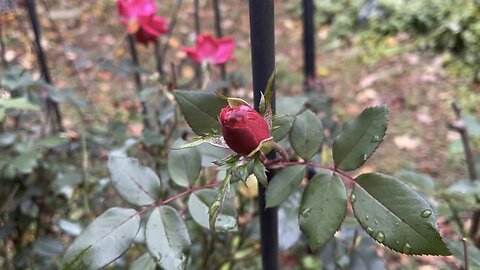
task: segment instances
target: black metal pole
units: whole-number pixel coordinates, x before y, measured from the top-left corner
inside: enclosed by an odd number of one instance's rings
[[[221,14],[219,4],[219,0],[213,0],[214,14],[215,21],[215,25],[216,37],[219,38],[223,37],[223,33],[221,25]],[[226,79],[226,66],[225,64],[221,64],[220,67],[222,81]],[[225,88],[224,91],[226,90]]]
[[[140,94],[143,88],[140,73],[140,67],[139,63],[138,58],[135,41],[135,37],[131,34],[129,34],[128,37],[129,46],[130,52],[134,66],[135,70],[134,71],[134,79],[136,90],[140,97]],[[145,128],[150,128],[146,103],[143,101],[141,101],[143,123]]]
[[[304,31],[303,35],[304,49],[304,66],[305,80],[306,90],[308,91],[311,89],[310,84],[314,81],[315,77],[315,38],[314,15],[314,4],[313,0],[303,0],[303,21]]]
[[[6,52],[5,44],[3,41],[3,31],[1,23],[0,24],[0,55],[1,63],[3,68],[6,69],[8,68],[8,64],[5,56]]]
[[[28,13],[34,34],[35,38],[35,42],[34,43],[37,54],[37,57],[43,79],[49,84],[53,83],[52,82],[49,70],[47,64],[45,54],[42,47],[41,42],[41,34],[35,2],[34,0],[25,0]],[[58,106],[59,105],[48,97],[46,98],[47,114],[47,121],[52,114],[56,117],[54,122],[58,131],[63,131],[62,116],[59,110]]]
[[[199,0],[194,0],[194,27],[196,36],[198,37],[200,34],[201,29],[200,28],[200,13]],[[196,64],[195,69],[195,75],[197,83],[197,87],[199,87],[199,89],[202,85],[202,68],[200,64]]]
[[[275,48],[274,25],[274,0],[249,0],[250,27],[251,43],[252,73],[255,109],[258,111],[261,94],[265,89],[269,78],[273,72],[275,67]],[[277,208],[266,208],[266,203],[265,199],[266,191],[262,184],[258,184],[259,194],[259,202],[261,241],[262,261],[263,269],[270,270],[274,270],[279,269],[278,256],[278,223]],[[275,111],[275,88],[273,84],[272,93],[272,110]],[[270,171],[267,175],[270,180],[273,175]]]

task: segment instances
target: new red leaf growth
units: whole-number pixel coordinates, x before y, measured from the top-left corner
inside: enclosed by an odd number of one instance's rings
[[[228,146],[235,152],[245,156],[249,155],[260,146],[261,142],[267,139],[271,138],[269,126],[263,117],[256,111],[252,108],[246,105],[241,105],[232,107],[228,106],[222,109],[219,116],[219,120],[223,136]]]

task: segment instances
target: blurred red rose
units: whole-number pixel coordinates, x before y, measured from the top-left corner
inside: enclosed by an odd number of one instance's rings
[[[182,50],[186,52],[189,57],[196,62],[199,63],[209,62],[215,64],[222,64],[233,58],[232,57],[232,54],[235,48],[235,44],[232,38],[229,37],[217,39],[208,34],[203,35],[198,35],[196,43],[194,47],[183,47]]]
[[[121,23],[127,25],[127,33],[133,34],[137,32],[141,26],[140,22],[140,18],[153,16],[155,13],[157,8],[154,0],[117,0],[118,6],[118,12],[120,16]]]
[[[166,33],[168,30],[167,24],[165,19],[161,17],[157,16],[152,16],[148,17],[141,17],[140,22],[141,27],[138,30],[135,35],[137,42],[144,44],[147,47],[150,42],[157,44],[157,37],[162,34]]]

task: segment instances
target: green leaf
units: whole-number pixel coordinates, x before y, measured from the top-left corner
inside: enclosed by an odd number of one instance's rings
[[[151,255],[147,252],[137,258],[132,264],[129,269],[130,270],[155,270],[157,266]]]
[[[13,160],[10,164],[10,165],[21,173],[31,173],[33,170],[37,165],[38,160],[42,157],[42,153],[35,151],[27,151],[22,153],[14,159]]]
[[[268,186],[268,181],[266,173],[266,169],[261,160],[256,156],[254,160],[254,163],[253,172],[258,182],[261,183],[266,189]]]
[[[8,109],[31,110],[39,110],[40,106],[37,105],[30,102],[27,98],[23,97],[18,97],[20,98],[4,99],[0,99],[0,107],[2,107]]]
[[[450,255],[449,251],[443,242],[437,228],[436,219],[431,206],[425,199],[409,186],[393,177],[378,173],[369,173],[358,176],[354,185],[350,199],[352,203],[354,214],[356,218],[364,229],[378,242],[398,252],[407,254],[420,255],[424,254],[431,255]]]
[[[220,133],[220,126],[218,120],[218,116],[222,108],[227,107],[227,101],[219,97],[213,93],[209,93],[196,91],[187,91],[175,90],[174,94],[182,112],[185,117],[185,119],[194,132],[198,135],[207,135],[213,133]]]
[[[216,231],[216,229],[215,224],[219,214],[222,212],[224,203],[230,191],[230,186],[231,174],[227,172],[227,174],[221,185],[215,198],[213,202],[209,207],[209,226],[210,230],[215,231]]]
[[[305,167],[302,165],[293,165],[282,169],[275,173],[274,177],[271,179],[266,196],[266,208],[277,206],[283,202],[298,186],[301,182],[305,174]]]
[[[183,220],[175,209],[167,205],[154,209],[147,221],[145,233],[147,246],[151,254],[158,265],[167,270],[174,269],[185,269],[185,267],[190,250],[191,242],[187,229]]]
[[[54,135],[46,137],[42,139],[37,142],[37,145],[40,146],[48,148],[53,148],[57,146],[65,144],[69,142],[69,138],[64,134],[60,134],[58,135]]]
[[[299,225],[309,242],[310,248],[315,251],[326,243],[335,233],[339,228],[345,217],[347,205],[346,190],[341,178],[330,172],[323,172],[311,178],[304,192],[299,213]]]
[[[347,122],[342,131],[334,140],[333,149],[333,156],[335,167],[345,170],[353,170],[361,166],[373,153],[382,141],[385,135],[387,124],[387,110],[386,106],[379,106],[366,109],[356,118]]]
[[[142,166],[137,159],[117,156],[110,156],[108,162],[108,167],[113,185],[122,197],[127,201],[137,206],[149,205],[159,198],[159,194],[161,186],[160,180],[153,170],[147,167]]]
[[[172,180],[177,184],[184,187],[188,187],[192,185],[198,179],[201,169],[202,161],[202,157],[200,153],[197,148],[193,147],[191,148],[186,148],[175,150],[171,150],[168,156],[168,167]]]
[[[280,97],[276,99],[276,110],[277,114],[294,116],[304,109],[305,103],[307,102],[307,98],[305,97],[299,96],[289,97],[283,96],[285,97]]]
[[[140,227],[140,217],[135,210],[115,207],[110,209],[95,219],[69,247],[64,256],[62,263],[63,267],[70,265],[72,269],[78,269],[74,266],[70,264],[78,259],[75,265],[86,265],[90,269],[97,269],[105,266],[119,257],[131,246]]]
[[[285,115],[279,116],[281,115],[276,114],[273,119],[272,128],[271,134],[275,141],[278,142],[287,136],[291,130],[294,119],[292,116],[283,116]]]
[[[262,93],[261,91],[261,97],[259,107],[259,111],[260,115],[271,114],[272,110],[271,105],[271,99],[273,92],[274,80],[276,75],[276,71],[274,70],[269,78],[265,91]]]
[[[188,209],[193,219],[200,225],[205,228],[210,229],[209,224],[209,207],[214,201],[218,192],[214,190],[199,190],[191,194],[188,203]],[[217,231],[237,231],[236,212],[235,208],[230,201],[226,200],[224,204],[223,208],[220,214],[219,214],[215,223],[215,227]]]
[[[467,244],[468,259],[468,263],[470,268],[480,269],[480,250],[478,249],[474,246],[473,245]],[[464,247],[462,242],[460,241],[450,241],[447,245],[450,250],[455,258],[457,258],[462,264],[463,265],[465,260],[464,257]]]
[[[429,175],[416,172],[414,171],[402,170],[398,172],[397,172],[395,176],[401,179],[417,188],[421,191],[426,192],[431,192],[433,191],[435,187],[435,183],[434,181]]]
[[[321,146],[323,139],[323,128],[320,120],[314,113],[309,110],[305,110],[303,113],[296,116],[291,129],[289,138],[291,143],[292,148],[295,150],[296,154],[306,160],[310,160],[319,150]]]

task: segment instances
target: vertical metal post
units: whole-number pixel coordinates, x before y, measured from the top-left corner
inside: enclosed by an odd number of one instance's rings
[[[215,25],[216,37],[219,38],[223,37],[223,33],[221,25],[221,14],[219,4],[219,0],[213,0],[214,14],[215,21]],[[221,64],[220,67],[222,81],[226,79],[226,66],[225,64]]]
[[[41,42],[41,35],[40,26],[38,21],[38,17],[34,0],[26,0],[26,5],[32,28],[34,32],[35,37],[35,41],[34,43],[37,54],[38,63],[40,67],[42,76],[47,83],[51,84],[52,82],[49,70],[47,64],[45,54],[42,47]],[[47,113],[47,122],[52,114],[55,116],[55,120],[52,124],[56,125],[56,129],[59,131],[63,131],[62,117],[56,102],[47,97],[46,99]]]
[[[313,0],[303,0],[303,26],[304,34],[303,32],[304,54],[304,63],[305,85],[307,91],[311,90],[310,84],[314,81],[315,77],[315,38],[314,15],[314,4]]]
[[[132,34],[128,34],[128,39],[130,52],[134,66],[135,70],[134,71],[134,79],[136,90],[140,98],[140,94],[143,88],[140,73],[140,66],[139,64],[137,51],[135,42],[135,38]],[[147,106],[145,102],[141,100],[143,124],[145,128],[150,128],[148,117]]]
[[[199,0],[194,0],[194,23],[195,33],[197,37],[199,36],[201,31],[200,24],[200,6]],[[202,84],[202,68],[200,64],[196,64],[195,69],[195,76],[197,83],[197,87],[201,88]]]
[[[275,48],[274,25],[274,0],[249,0],[250,27],[251,41],[252,74],[254,97],[254,106],[258,111],[261,94],[265,89],[269,78],[273,72],[275,67]],[[279,269],[278,260],[278,221],[277,208],[266,208],[266,203],[265,199],[266,189],[259,183],[259,202],[261,241],[262,261],[263,269],[270,270],[274,270]],[[275,112],[275,88],[273,85],[272,92],[272,108]],[[269,172],[268,176],[270,180],[273,174]]]

